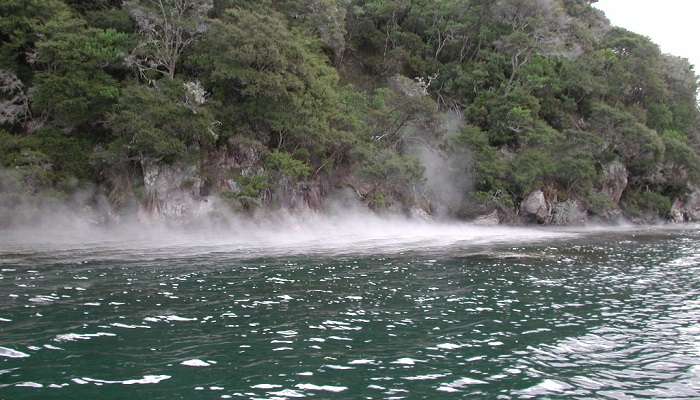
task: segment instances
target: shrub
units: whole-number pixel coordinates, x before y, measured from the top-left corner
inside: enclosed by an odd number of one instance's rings
[[[586,198],[586,202],[590,211],[594,214],[600,216],[605,216],[609,211],[614,209],[616,206],[607,194],[599,192],[593,191],[587,194]]]
[[[648,213],[652,213],[659,216],[666,218],[669,214],[672,207],[672,200],[660,193],[649,191],[630,191],[632,192],[627,192],[623,200],[623,207],[630,215],[638,217]]]
[[[275,150],[268,155],[265,160],[266,167],[284,176],[286,176],[295,180],[300,180],[309,176],[311,172],[311,168],[306,162],[295,159],[292,155],[286,152]]]

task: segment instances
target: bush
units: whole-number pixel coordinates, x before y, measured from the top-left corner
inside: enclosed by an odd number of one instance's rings
[[[556,165],[550,154],[540,149],[529,149],[517,155],[512,164],[512,172],[514,181],[519,193],[523,196],[538,187],[547,183],[548,177],[552,176],[556,170]]]
[[[627,192],[623,200],[623,207],[631,216],[640,217],[650,213],[664,218],[668,217],[672,206],[672,200],[660,193],[649,191],[630,191],[632,192]]]
[[[47,129],[41,130],[30,136],[16,136],[0,130],[0,163],[7,168],[32,166],[43,169],[51,182],[56,183],[76,178],[82,181],[90,180],[94,175],[94,170],[90,162],[93,144],[89,139],[72,136],[68,136],[60,131]]]
[[[592,191],[587,194],[586,198],[586,202],[590,211],[594,214],[600,216],[604,216],[611,210],[615,209],[616,206],[607,194],[599,192]]]
[[[289,178],[296,180],[300,180],[309,176],[311,172],[311,168],[306,162],[295,159],[292,155],[286,152],[275,150],[266,157],[265,162],[267,168]]]
[[[509,188],[506,178],[508,169],[507,163],[497,149],[489,144],[489,139],[487,133],[475,126],[470,125],[463,128],[453,141],[451,145],[457,148],[467,148],[472,156],[471,169],[474,186],[477,191],[488,192],[504,190]]]

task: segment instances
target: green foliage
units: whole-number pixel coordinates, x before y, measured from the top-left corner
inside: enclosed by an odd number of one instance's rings
[[[207,109],[188,101],[188,94],[183,82],[178,80],[160,80],[155,88],[136,84],[125,87],[117,105],[108,117],[107,123],[116,137],[115,145],[111,150],[115,161],[127,162],[131,159],[140,159],[144,157],[163,160],[169,162],[186,155],[188,149],[206,145],[216,140],[215,122]]]
[[[676,131],[667,131],[663,133],[662,138],[665,150],[664,159],[664,172],[667,177],[669,185],[669,189],[677,194],[682,194],[688,181],[695,183],[700,181],[700,156],[696,150],[691,147],[686,136]]]
[[[556,160],[556,167],[553,173],[553,177],[556,183],[562,188],[568,192],[586,193],[591,190],[598,181],[599,175],[596,166],[596,162],[590,154],[580,153],[582,152],[573,151],[565,152],[559,155]]]
[[[474,176],[474,183],[476,191],[484,192],[484,193],[510,189],[507,181],[508,169],[508,164],[501,153],[489,144],[489,139],[486,133],[479,128],[474,126],[466,126],[454,140],[453,146],[459,147],[466,147],[471,150],[472,160],[472,165],[471,169]]]
[[[310,166],[305,162],[295,159],[291,154],[281,151],[275,150],[266,157],[265,162],[267,168],[280,174],[295,180],[299,180],[308,177],[311,172]]]
[[[49,183],[57,183],[77,178],[82,181],[88,181],[95,175],[90,162],[90,150],[92,143],[89,139],[80,137],[68,136],[59,131],[53,130],[42,130],[31,136],[16,136],[0,130],[0,164],[7,168],[27,168],[36,172],[40,171],[43,178]]]
[[[55,15],[63,15],[70,13],[70,9],[60,0],[3,0],[0,4],[0,27],[0,68],[20,71],[20,78],[25,79],[30,75],[29,65],[32,61],[33,56],[32,51],[35,41],[39,40],[41,26]]]
[[[265,175],[261,175],[245,176],[241,175],[236,178],[236,182],[239,186],[239,190],[236,192],[226,192],[222,193],[222,198],[229,203],[232,208],[236,210],[252,210],[262,205],[260,201],[261,194],[271,188],[269,177]]]
[[[417,159],[400,155],[385,148],[385,150],[374,150],[365,157],[358,174],[373,186],[369,196],[370,205],[376,208],[384,208],[391,205],[391,198],[406,200],[413,194],[413,187],[423,179],[423,168]]]
[[[87,27],[85,21],[67,10],[57,13],[38,29],[41,38],[35,44],[38,56],[35,63],[42,68],[37,71],[35,79],[35,94],[33,98],[33,105],[36,111],[49,114],[59,126],[73,127],[94,121],[96,116],[102,116],[119,98],[119,87],[117,81],[106,71],[118,66],[126,55],[126,49],[129,42],[129,35],[110,29],[105,30]]]
[[[129,16],[127,10],[120,8],[98,8],[100,9],[89,10],[85,12],[84,17],[88,24],[89,25],[95,28],[106,30],[112,29],[119,32],[134,33],[136,29],[135,23]]]
[[[270,184],[267,177],[263,175],[255,175],[253,176],[240,176],[237,180],[241,188],[240,192],[238,195],[239,198],[248,198],[246,199],[258,198],[261,192],[270,188]]]
[[[655,216],[659,216],[665,218],[669,215],[672,205],[672,200],[660,193],[649,191],[631,191],[625,193],[622,203],[623,208],[630,214],[637,217],[642,217],[650,215]]]
[[[225,168],[231,138],[247,138],[259,147],[249,159],[267,171],[262,175],[232,177],[241,189],[228,196],[239,208],[249,209],[261,205],[278,184],[308,180],[354,183],[372,206],[379,208],[423,202],[424,169],[410,154],[416,147],[427,146],[452,154],[464,155],[475,193],[465,195],[464,204],[476,202],[511,210],[533,189],[544,188],[561,197],[583,200],[596,215],[607,215],[615,206],[601,194],[603,169],[613,160],[620,160],[630,172],[624,206],[631,214],[667,213],[668,200],[684,196],[692,184],[700,184],[700,113],[697,106],[698,78],[686,60],[662,54],[648,38],[620,29],[610,29],[590,0],[504,1],[472,0],[313,0],[183,0],[181,9],[169,0],[162,11],[152,1],[0,0],[0,69],[17,81],[0,83],[0,104],[18,108],[8,99],[25,99],[17,119],[6,124],[0,135],[0,162],[38,185],[58,186],[70,179],[101,181],[115,171],[139,171],[141,160],[199,162],[208,169]],[[126,182],[123,187],[139,187],[139,182]]]
[[[220,19],[212,21],[206,36],[195,49],[191,62],[199,69],[207,85],[211,87],[214,99],[226,107],[226,112],[220,115],[221,120],[228,126],[236,127],[239,132],[254,136],[261,141],[270,143],[271,147],[283,150],[304,147],[314,154],[325,154],[341,134],[336,128],[336,123],[343,118],[338,114],[342,108],[337,75],[327,62],[316,41],[302,32],[290,29],[282,15],[274,12],[259,12],[240,9],[228,9]]]
[[[551,155],[536,149],[531,150],[526,150],[518,154],[513,161],[512,175],[515,184],[518,190],[517,193],[525,194],[546,184],[547,178],[554,174],[556,167],[553,159]]]
[[[603,138],[607,146],[607,151],[621,156],[626,164],[633,174],[642,177],[652,172],[657,164],[663,159],[665,149],[664,144],[658,134],[641,123],[630,113],[614,108],[602,103],[596,103],[592,108],[591,125]]]
[[[616,206],[607,194],[595,191],[590,191],[586,196],[586,202],[591,213],[598,216],[604,217],[612,210],[616,208]]]

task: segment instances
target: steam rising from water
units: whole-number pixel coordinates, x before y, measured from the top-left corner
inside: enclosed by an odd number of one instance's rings
[[[162,252],[169,255],[187,255],[216,252],[237,253],[252,255],[261,254],[355,253],[364,254],[437,249],[449,246],[474,246],[501,243],[523,243],[569,237],[576,234],[536,228],[488,227],[455,222],[442,222],[415,220],[396,216],[380,216],[368,212],[351,211],[343,213],[322,214],[310,212],[295,214],[277,213],[262,220],[238,217],[229,218],[226,224],[202,224],[195,227],[174,227],[163,224],[125,223],[110,228],[100,227],[79,219],[69,221],[64,218],[44,222],[40,226],[19,228],[3,232],[4,238],[0,247],[3,251],[44,250],[85,250],[98,249],[102,252],[109,249],[135,250],[158,254]]]
[[[195,227],[174,227],[163,224],[125,223],[109,228],[97,226],[81,219],[69,220],[63,217],[47,220],[39,226],[0,231],[0,253],[5,257],[27,253],[59,257],[67,261],[72,259],[149,258],[167,258],[218,253],[240,258],[302,254],[386,254],[406,252],[438,252],[454,248],[478,250],[486,246],[530,244],[539,242],[569,239],[600,231],[644,229],[639,227],[595,227],[562,229],[531,227],[483,226],[464,223],[415,220],[396,216],[384,216],[354,210],[322,214],[311,212],[297,214],[279,213],[267,217],[263,220],[239,217],[230,217],[225,224],[203,223]]]
[[[238,257],[269,256],[289,254],[377,254],[419,251],[438,251],[449,247],[474,248],[499,244],[522,244],[570,238],[610,228],[570,228],[564,229],[532,227],[483,226],[451,221],[427,221],[394,215],[378,215],[369,211],[362,205],[345,201],[334,201],[325,212],[271,212],[255,218],[231,214],[197,218],[195,223],[174,225],[161,221],[145,222],[135,214],[121,218],[119,223],[108,226],[98,223],[100,213],[85,205],[84,198],[69,202],[59,202],[32,208],[21,204],[12,212],[23,216],[22,223],[0,228],[0,255],[45,251],[47,255],[59,251],[68,257],[92,257],[101,258],[133,256],[173,257],[212,253],[223,253]],[[613,229],[639,229],[639,227],[619,227]]]

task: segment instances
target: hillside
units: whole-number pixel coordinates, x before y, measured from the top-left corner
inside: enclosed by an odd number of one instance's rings
[[[698,78],[687,60],[664,54],[646,37],[615,27],[587,0],[128,0],[4,0],[0,5],[0,220],[4,224],[31,217],[31,210],[54,203],[75,202],[104,222],[116,221],[126,215],[182,221],[220,213],[261,213],[275,209],[324,209],[330,202],[359,201],[376,211],[503,223],[572,224],[625,219],[637,222],[700,220],[700,122],[697,98]]]

